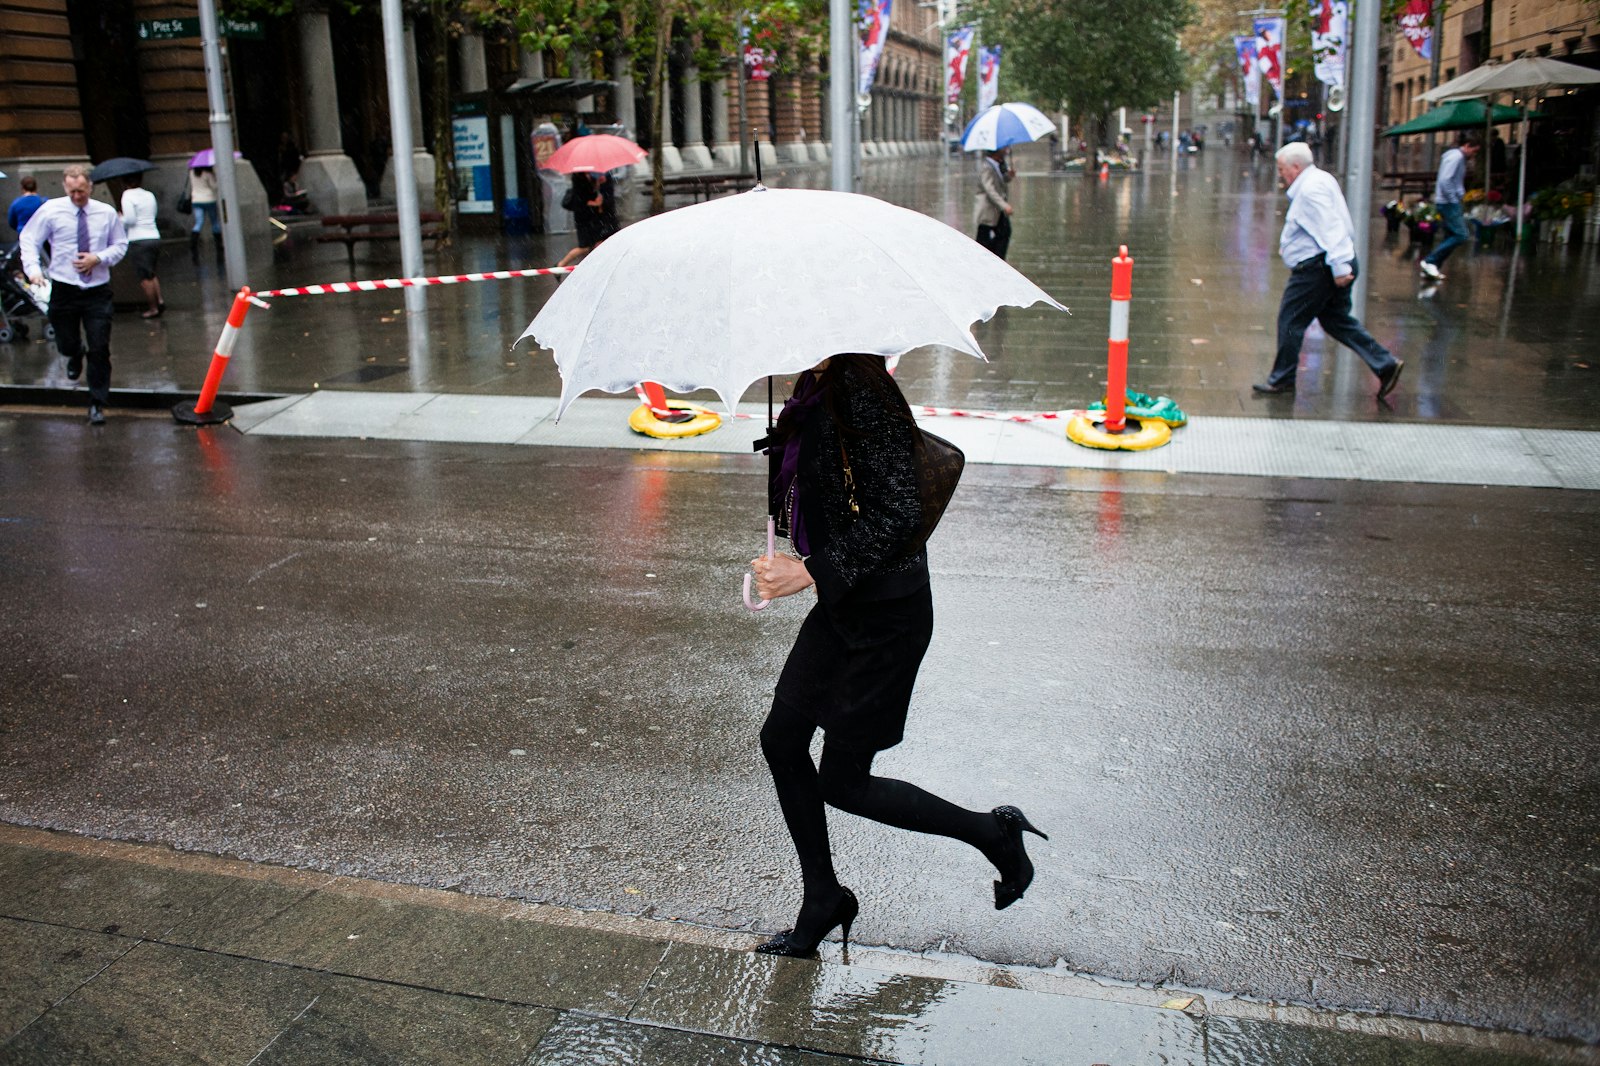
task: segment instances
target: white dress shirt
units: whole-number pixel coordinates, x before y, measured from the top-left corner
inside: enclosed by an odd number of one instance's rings
[[[154,193],[142,188],[128,188],[122,194],[122,217],[128,240],[160,240],[160,234],[157,222],[157,201]]]
[[[1353,223],[1337,180],[1331,174],[1309,164],[1288,188],[1287,193],[1290,203],[1280,238],[1280,256],[1290,268],[1323,253],[1335,279],[1352,273],[1351,263],[1354,258]]]
[[[52,249],[47,275],[53,284],[88,288],[110,283],[110,269],[126,256],[128,240],[120,215],[111,205],[91,198],[85,206],[90,242],[88,251],[99,256],[99,261],[89,273],[80,275],[73,265],[74,258],[79,251],[77,234],[79,210],[66,195],[49,200],[37,210],[21,233],[21,252],[24,272],[30,278],[40,273],[40,256],[43,245],[48,242]]]

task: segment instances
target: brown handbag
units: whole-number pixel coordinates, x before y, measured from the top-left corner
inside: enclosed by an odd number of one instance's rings
[[[901,556],[910,556],[921,550],[939,523],[960,479],[965,463],[964,453],[952,443],[918,426],[913,445],[921,510],[921,521],[917,532]],[[859,514],[859,509],[855,495],[853,472],[841,438],[840,451],[848,502],[853,514]]]

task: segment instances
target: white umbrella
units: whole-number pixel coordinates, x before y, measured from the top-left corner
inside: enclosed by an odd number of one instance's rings
[[[1499,64],[1485,64],[1441,84],[1421,95],[1421,99],[1430,104],[1436,104],[1462,98],[1476,98],[1487,93],[1474,91],[1479,84],[1500,69]]]
[[[680,393],[713,388],[730,410],[747,388],[761,377],[801,372],[832,354],[855,352],[892,356],[926,345],[941,345],[984,359],[970,328],[1005,305],[1024,307],[1039,303],[1066,309],[1008,264],[942,221],[855,193],[757,188],[751,191],[674,210],[628,226],[599,245],[553,294],[523,334],[553,351],[563,382],[558,417],[577,396],[592,389],[621,394],[648,380]]]
[[[1014,144],[1036,141],[1054,131],[1054,122],[1035,107],[1025,103],[1009,102],[992,106],[974,118],[963,131],[962,148],[968,151],[988,150],[993,151]]]
[[[1523,110],[1519,138],[1522,148],[1520,153],[1518,202],[1516,215],[1518,240],[1522,237],[1526,182],[1526,134],[1530,103],[1548,93],[1552,88],[1600,84],[1600,72],[1572,64],[1537,56],[1521,58],[1506,64],[1478,68],[1425,94],[1423,98],[1445,100],[1489,96],[1502,92],[1521,92]],[[1465,85],[1461,84],[1481,71],[1488,72]]]

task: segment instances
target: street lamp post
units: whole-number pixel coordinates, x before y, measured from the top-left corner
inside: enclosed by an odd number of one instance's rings
[[[214,0],[199,0],[199,11],[211,131],[224,238],[225,271],[229,288],[236,290],[247,284],[247,269],[234,163],[234,138],[223,80],[219,25]]]
[[[853,8],[849,0],[830,0],[830,67],[829,110],[833,141],[830,157],[831,188],[836,191],[854,192],[857,188],[859,142],[855,70],[857,55]]]

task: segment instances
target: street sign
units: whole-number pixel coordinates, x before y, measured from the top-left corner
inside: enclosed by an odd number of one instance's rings
[[[200,37],[200,21],[198,17],[138,21],[136,29],[137,37],[141,40],[165,40],[195,38]],[[241,20],[224,18],[219,21],[222,36],[244,39],[259,40],[265,39],[262,24],[257,20]]]

